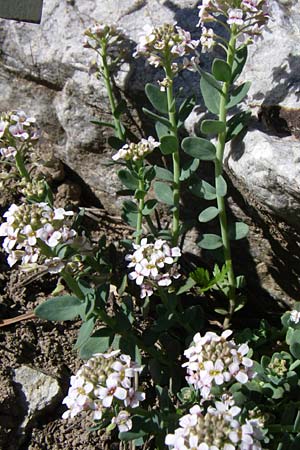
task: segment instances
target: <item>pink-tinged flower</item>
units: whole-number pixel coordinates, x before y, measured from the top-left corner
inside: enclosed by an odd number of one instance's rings
[[[135,265],[135,269],[133,272],[129,273],[128,278],[131,280],[135,280],[136,284],[140,287],[143,283],[144,278],[143,271],[143,266],[139,263]]]
[[[27,239],[26,239],[29,246],[35,246],[37,242],[37,240],[36,231],[33,230],[31,225],[26,225],[21,231],[22,234],[26,236]]]
[[[0,138],[2,138],[9,124],[9,122],[7,121],[0,120]]]
[[[184,352],[184,356],[189,360],[181,366],[187,369],[186,381],[200,391],[201,395],[205,400],[211,398],[211,390],[214,385],[222,385],[235,380],[241,383],[245,383],[257,374],[252,370],[253,362],[247,355],[249,348],[247,344],[237,346],[234,340],[226,340],[232,334],[232,330],[226,330],[219,337],[216,333],[208,332],[202,337],[199,332],[194,336],[192,346]]]
[[[25,112],[21,110],[16,110],[15,113],[10,116],[11,120],[24,126],[26,126],[28,127],[36,122],[36,119],[33,117],[27,117],[27,116]]]
[[[242,10],[240,9],[235,8],[232,8],[228,9],[228,16],[227,23],[230,25],[237,24],[235,25],[242,26],[244,23],[243,16],[244,14]]]
[[[139,406],[139,403],[145,400],[145,393],[138,391],[137,391],[133,388],[129,388],[127,392],[127,396],[124,400],[124,404],[126,408],[127,407],[135,408]]]
[[[14,138],[19,139],[22,141],[24,141],[28,139],[29,138],[29,134],[28,133],[23,127],[21,124],[17,123],[18,124],[9,126],[9,131]]]
[[[180,249],[176,247],[171,248],[166,242],[167,241],[159,239],[152,243],[147,243],[147,238],[143,238],[140,244],[132,244],[135,250],[133,255],[126,255],[125,259],[129,261],[128,268],[134,268],[134,271],[129,273],[128,277],[132,280],[135,280],[137,285],[141,286],[141,292],[140,297],[143,298],[152,294],[156,286],[168,286],[172,283],[172,279],[178,278],[179,275],[175,266],[167,271],[165,266],[170,266],[176,261],[173,259],[181,255]]]
[[[258,11],[258,0],[242,0],[241,7],[245,7],[243,8],[248,9],[251,11],[255,11],[254,12]]]
[[[173,434],[168,434],[165,439],[165,443],[169,448],[179,450],[261,450],[261,445],[259,441],[263,438],[263,434],[256,434],[254,427],[248,420],[244,423],[240,417],[241,409],[234,405],[234,401],[223,396],[222,401],[216,402],[216,407],[210,405],[206,411],[198,405],[194,405],[185,416],[179,420],[179,427],[175,430]]]
[[[132,421],[129,412],[125,410],[121,410],[116,417],[113,417],[111,422],[116,424],[120,432],[125,432],[129,431],[132,427]]]
[[[65,217],[70,217],[74,216],[74,212],[72,211],[67,211],[63,208],[54,208],[54,213],[53,220],[64,220]]]
[[[153,295],[154,291],[152,286],[148,284],[144,283],[141,286],[140,298],[142,299],[150,296]]]
[[[106,381],[106,387],[100,387],[98,391],[98,398],[102,400],[102,402],[103,406],[107,408],[110,407],[113,401],[114,397],[120,400],[125,400],[127,396],[127,394],[126,389],[117,385],[117,380],[111,377],[108,377]]]
[[[14,159],[17,153],[17,152],[16,148],[12,146],[8,146],[7,148],[3,147],[4,148],[0,148],[0,154],[7,159]]]

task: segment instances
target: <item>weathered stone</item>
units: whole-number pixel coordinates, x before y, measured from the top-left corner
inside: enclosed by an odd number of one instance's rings
[[[23,396],[23,406],[26,413],[21,428],[24,430],[32,420],[42,413],[56,405],[61,399],[62,394],[61,393],[60,387],[56,379],[28,366],[23,365],[14,370],[14,381],[20,389]]]
[[[115,171],[105,165],[112,152],[106,144],[108,131],[89,122],[95,117],[107,121],[110,114],[106,93],[102,82],[88,75],[90,61],[95,58],[95,52],[83,48],[84,30],[96,20],[110,23],[115,21],[125,29],[131,40],[136,41],[146,22],[159,24],[176,20],[186,26],[195,25],[197,21],[197,14],[194,1],[189,0],[169,2],[157,0],[124,0],[120,1],[104,0],[100,2],[93,0],[66,2],[55,0],[47,0],[44,5],[41,26],[27,24],[1,21],[0,41],[2,52],[0,59],[0,87],[1,91],[0,110],[4,111],[21,107],[36,116],[44,132],[44,141],[50,140],[54,148],[56,156],[60,158],[86,182],[109,212],[116,212],[120,204],[115,193],[120,187]],[[116,79],[118,87],[122,93],[136,100],[143,90],[145,82],[152,79],[153,71],[145,70],[144,63],[132,60],[129,65],[123,65]]]

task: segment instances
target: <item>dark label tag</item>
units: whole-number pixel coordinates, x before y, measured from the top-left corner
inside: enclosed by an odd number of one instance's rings
[[[36,23],[40,23],[41,19],[42,12],[43,0],[0,0],[0,18],[15,20],[26,22]]]

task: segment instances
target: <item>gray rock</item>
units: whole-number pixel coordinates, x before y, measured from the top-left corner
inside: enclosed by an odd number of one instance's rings
[[[271,212],[296,228],[300,229],[300,152],[299,143],[293,138],[289,136],[283,137],[272,136],[257,129],[251,129],[242,140],[237,140],[231,144],[230,149],[228,149],[226,161],[228,169],[247,189],[255,198],[257,202],[265,206]]]
[[[20,389],[24,402],[23,406],[26,413],[21,428],[24,430],[32,420],[42,413],[56,405],[61,399],[62,394],[57,380],[54,378],[28,366],[23,365],[14,370],[14,381]]]
[[[40,25],[0,20],[1,29],[0,36],[1,52],[0,59],[0,88],[2,93],[0,103],[0,111],[21,108],[36,116],[44,132],[44,141],[50,141],[54,147],[55,155],[68,165],[86,182],[110,213],[115,213],[119,206],[115,192],[120,188],[117,175],[105,165],[112,153],[106,144],[108,131],[90,123],[93,117],[105,120],[109,119],[110,111],[103,83],[88,75],[90,62],[96,57],[93,51],[83,48],[84,30],[96,20],[110,23],[115,21],[124,28],[130,38],[136,41],[145,24],[150,23],[159,24],[176,20],[187,25],[197,23],[197,12],[195,8],[195,1],[187,0],[166,1],[156,0],[104,0],[100,2],[95,0],[71,1],[48,0],[44,3],[42,21]],[[132,61],[130,65],[123,66],[116,80],[119,90],[135,99],[143,90],[145,82],[152,77],[154,71],[145,70],[144,63]]]

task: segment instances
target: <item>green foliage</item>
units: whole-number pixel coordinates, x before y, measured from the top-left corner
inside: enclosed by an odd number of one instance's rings
[[[199,214],[198,220],[201,222],[208,222],[212,220],[216,217],[218,216],[219,212],[218,208],[214,207],[208,207]]]
[[[145,92],[149,100],[154,108],[159,112],[164,114],[168,114],[168,104],[166,92],[161,91],[159,87],[153,84],[148,83],[145,87]]]
[[[165,203],[169,205],[173,205],[173,192],[171,188],[168,184],[161,182],[155,182],[154,185],[154,191],[157,199],[163,203]]]
[[[131,171],[130,171],[127,169],[120,169],[122,170],[118,171],[118,176],[121,181],[128,189],[133,190],[137,189],[138,185],[138,179],[136,175]]]
[[[199,180],[190,187],[191,192],[196,196],[202,198],[206,200],[212,200],[216,199],[216,189],[211,185],[207,182],[203,180]]]
[[[36,316],[42,319],[58,321],[72,320],[83,313],[84,307],[83,302],[76,297],[69,295],[62,296],[58,296],[50,299],[40,304],[34,311]]]
[[[226,131],[226,125],[224,122],[216,120],[203,120],[201,124],[201,132],[205,134],[217,134],[222,133]]]
[[[138,210],[137,206],[134,202],[127,200],[123,202],[122,215],[122,217],[125,221],[127,223],[131,226],[135,228],[137,223]]]
[[[214,145],[209,141],[205,139],[197,137],[188,137],[183,140],[182,145],[183,150],[190,156],[197,159],[209,161],[215,159],[216,153],[216,149]]]
[[[231,68],[227,62],[223,60],[219,59],[216,58],[213,62],[212,69],[212,73],[217,81],[230,82],[232,77]]]
[[[201,71],[200,89],[204,100],[205,105],[210,112],[214,114],[219,114],[220,102],[221,97],[222,93],[221,84],[211,75],[205,71]]]
[[[222,238],[218,235],[214,234],[203,234],[202,239],[198,242],[198,246],[204,249],[209,250],[214,250],[219,248],[223,246]]]
[[[174,153],[178,151],[179,145],[178,139],[175,136],[171,135],[165,135],[160,138],[160,147],[162,154],[166,155]]]
[[[235,222],[234,224],[230,224],[229,227],[229,238],[232,240],[239,240],[244,238],[248,235],[249,229],[248,225],[242,222]]]
[[[251,111],[244,111],[239,113],[238,113],[229,119],[227,123],[227,127],[226,142],[227,142],[235,138],[241,134],[245,129],[248,123],[251,116]]]
[[[227,104],[227,109],[229,109],[235,106],[241,102],[246,96],[250,88],[251,84],[250,82],[246,82],[234,89],[230,96],[229,102]]]

